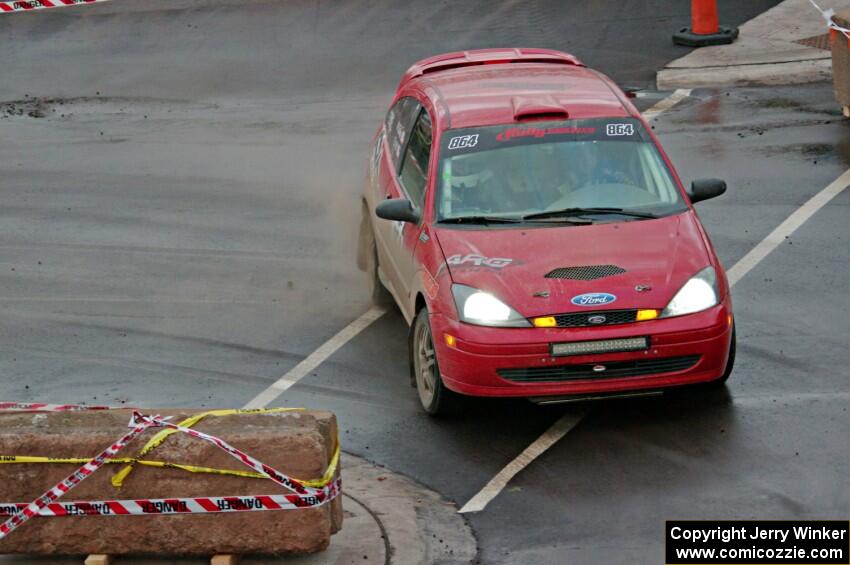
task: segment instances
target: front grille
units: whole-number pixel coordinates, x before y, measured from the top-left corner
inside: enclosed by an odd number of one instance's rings
[[[604,310],[606,311],[584,312],[580,312],[557,315],[554,316],[557,323],[557,327],[579,327],[596,326],[613,325],[631,323],[635,322],[637,317],[637,310]],[[602,316],[606,319],[603,322],[591,323],[589,318]]]
[[[497,374],[503,378],[516,382],[567,381],[589,379],[605,379],[631,377],[660,374],[681,371],[692,368],[700,359],[699,355],[602,363],[509,369],[498,369]],[[605,367],[604,371],[597,372],[592,369],[601,365]]]
[[[557,268],[545,275],[546,278],[577,280],[594,280],[625,273],[626,270],[614,265],[594,265],[590,266],[578,266]]]

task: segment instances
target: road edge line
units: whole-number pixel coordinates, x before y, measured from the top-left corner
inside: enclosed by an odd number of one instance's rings
[[[245,405],[244,409],[264,408],[273,402],[282,394],[321,364],[343,346],[386,313],[386,309],[377,306],[373,306],[325,342]]]
[[[643,116],[646,121],[650,121],[656,118],[663,113],[671,109],[683,100],[691,95],[693,89],[676,89],[673,93],[661,100],[651,107],[642,113]]]
[[[727,272],[727,277],[730,287],[738,282],[816,213],[850,185],[850,168],[831,183],[808,200],[794,211],[780,224],[753,248],[733,265]]]
[[[460,509],[458,513],[480,512],[506,487],[510,480],[578,425],[589,411],[588,409],[580,409],[562,416],[521,453],[498,473],[472,498]]]

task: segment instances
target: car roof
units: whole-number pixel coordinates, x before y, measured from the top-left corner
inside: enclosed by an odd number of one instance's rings
[[[399,87],[400,96],[410,90],[419,91],[430,100],[438,114],[440,130],[523,122],[528,119],[563,119],[616,118],[632,116],[636,113],[617,87],[604,75],[586,67],[575,57],[558,51],[520,49],[500,50],[488,49],[446,54],[423,60],[413,65],[405,74]]]

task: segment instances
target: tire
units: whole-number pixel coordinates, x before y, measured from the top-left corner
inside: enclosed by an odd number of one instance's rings
[[[362,206],[362,214],[358,242],[357,267],[367,273],[371,300],[374,305],[388,307],[395,304],[391,294],[381,282],[378,273],[379,263],[376,240],[374,234],[368,208],[364,202]]]
[[[707,384],[712,388],[721,388],[725,386],[730,377],[733,372],[736,354],[736,332],[734,324],[733,326],[730,349],[725,370],[721,377]]]
[[[422,308],[417,315],[411,331],[411,344],[410,351],[414,382],[422,407],[429,415],[437,417],[456,413],[460,406],[462,397],[448,389],[444,384],[441,378],[429,320],[428,308]]]

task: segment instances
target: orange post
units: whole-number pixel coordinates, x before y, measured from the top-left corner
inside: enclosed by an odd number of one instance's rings
[[[682,28],[672,36],[675,44],[693,47],[731,43],[738,37],[738,29],[719,25],[717,4],[716,0],[691,0],[691,26]]]
[[[691,5],[692,32],[696,34],[703,35],[716,34],[719,30],[719,24],[716,0],[692,0]]]

